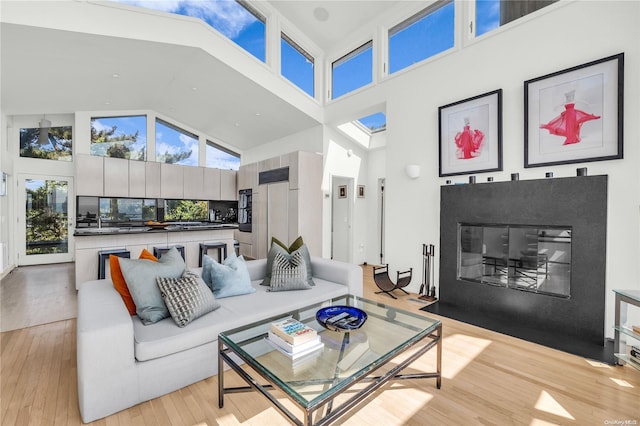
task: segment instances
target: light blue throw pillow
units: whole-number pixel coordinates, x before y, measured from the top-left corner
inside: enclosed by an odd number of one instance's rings
[[[156,277],[175,278],[181,277],[185,270],[185,263],[177,249],[173,246],[168,252],[164,254],[157,262],[145,259],[134,259],[118,258],[122,273],[136,306],[136,313],[145,325],[151,324],[168,317],[170,315],[156,282]]]
[[[203,258],[203,264],[202,277],[205,282],[211,289],[216,299],[253,293],[257,290],[252,286],[249,272],[242,256],[238,257],[232,251],[222,265],[206,254]]]

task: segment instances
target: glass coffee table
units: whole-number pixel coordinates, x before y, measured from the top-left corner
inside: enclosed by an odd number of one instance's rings
[[[221,333],[218,340],[218,366],[219,408],[223,407],[225,394],[250,391],[257,391],[264,395],[279,411],[297,425],[323,425],[331,423],[390,380],[403,379],[435,378],[438,390],[441,385],[442,325],[440,321],[351,295],[346,295]],[[294,361],[274,348],[266,339],[271,323],[288,317],[292,317],[317,330],[324,344],[323,348]],[[353,306],[363,310],[369,317],[360,329],[347,332],[327,330],[316,321],[315,314],[322,306]],[[436,348],[436,371],[407,374],[400,374],[407,366],[434,347]],[[225,362],[246,382],[248,386],[226,388],[224,384]],[[276,398],[278,390],[303,412],[302,421]],[[388,364],[390,368],[381,368]]]

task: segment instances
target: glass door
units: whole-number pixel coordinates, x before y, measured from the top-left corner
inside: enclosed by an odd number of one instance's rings
[[[18,224],[17,230],[18,254],[18,265],[28,265],[67,262],[73,261],[73,240],[72,233],[74,204],[70,197],[73,193],[73,177],[50,176],[19,175]]]

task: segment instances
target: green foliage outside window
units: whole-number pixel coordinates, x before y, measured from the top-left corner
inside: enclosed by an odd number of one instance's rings
[[[207,220],[208,216],[208,202],[201,200],[165,200],[165,220],[175,220],[179,221],[192,220]]]
[[[67,188],[67,182],[45,181],[45,184],[35,189],[27,189],[26,224],[26,238],[27,244],[26,255],[39,254],[66,253],[68,237],[66,197],[63,205],[57,207],[50,194],[62,193],[66,194]]]
[[[20,129],[20,156],[24,157],[44,159],[64,161],[72,161],[72,126],[64,126],[62,127],[53,127],[47,130],[38,128],[26,128]],[[42,131],[47,131],[46,138],[41,138]]]

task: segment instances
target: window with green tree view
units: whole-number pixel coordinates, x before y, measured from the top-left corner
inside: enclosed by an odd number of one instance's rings
[[[40,128],[20,128],[20,157],[25,157],[64,161],[72,161],[72,126],[61,126],[63,127]]]
[[[204,200],[164,200],[164,219],[171,221],[204,221],[208,219],[208,201]]]
[[[156,143],[155,147],[156,151],[156,161],[164,163],[177,164],[194,166],[198,166],[199,144],[199,140],[198,136],[160,119],[156,119]]]
[[[102,156],[144,161],[146,158],[146,116],[140,116],[98,117],[91,117],[91,138],[90,151],[91,155]]]

